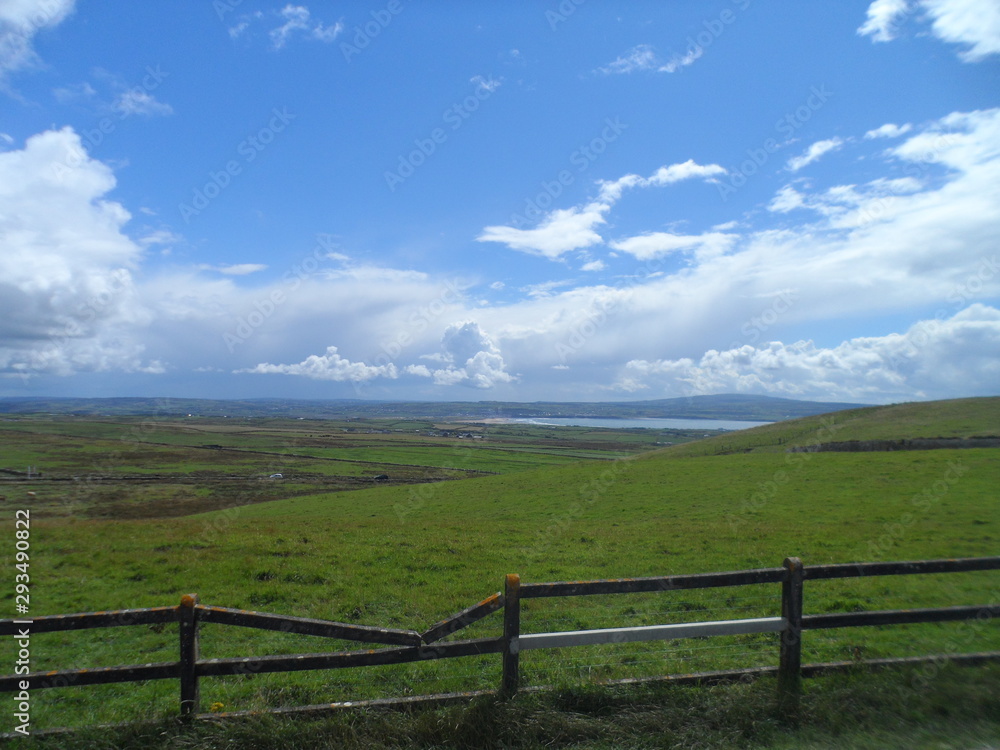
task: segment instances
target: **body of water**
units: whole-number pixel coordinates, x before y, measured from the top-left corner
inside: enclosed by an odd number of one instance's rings
[[[726,430],[740,430],[773,423],[771,422],[705,419],[643,418],[635,419],[592,418],[522,418],[503,420],[507,422],[555,426],[575,426],[617,428],[685,429]]]

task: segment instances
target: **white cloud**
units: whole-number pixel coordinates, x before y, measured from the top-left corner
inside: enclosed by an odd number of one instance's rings
[[[673,73],[692,64],[703,55],[704,49],[700,46],[696,46],[683,55],[677,54],[665,63],[660,60],[653,47],[647,44],[641,44],[634,47],[607,65],[601,67],[597,70],[605,75],[618,74],[627,74],[636,71],[643,71],[652,70],[658,72]]]
[[[244,20],[239,22],[235,25],[227,29],[230,38],[235,39],[239,38],[249,27],[249,21]]]
[[[552,296],[555,290],[571,286],[572,282],[568,280],[552,280],[550,281],[533,284],[521,287],[520,290],[533,298],[548,297]]]
[[[864,402],[882,402],[893,399],[981,395],[995,395],[1000,376],[1000,310],[977,303],[947,319],[921,320],[904,333],[852,339],[832,348],[818,348],[810,341],[787,345],[777,341],[760,347],[748,345],[723,351],[709,350],[696,361],[690,358],[652,361],[634,360],[627,363],[624,390],[654,385],[671,393],[753,393],[825,400],[856,400]]]
[[[0,83],[12,72],[36,64],[38,59],[32,45],[33,39],[40,31],[55,27],[65,19],[73,9],[74,0],[15,0],[0,3]]]
[[[633,257],[625,250],[615,250],[615,275],[518,291],[506,286],[503,302],[477,308],[460,290],[488,284],[491,279],[473,278],[449,291],[434,273],[374,266],[347,267],[347,256],[325,257],[326,243],[306,275],[297,275],[302,261],[289,258],[265,278],[199,273],[196,267],[146,265],[140,248],[161,229],[140,226],[127,237],[128,213],[108,198],[115,181],[110,168],[89,158],[72,130],[38,135],[23,147],[0,155],[0,372],[164,371],[174,374],[205,367],[230,372],[263,366],[355,383],[400,383],[409,397],[427,398],[434,383],[502,390],[516,380],[520,397],[603,398],[619,374],[618,387],[649,391],[675,382],[660,372],[646,376],[623,362],[675,363],[687,359],[698,368],[710,347],[724,354],[749,346],[763,353],[765,340],[794,341],[805,330],[822,331],[834,322],[841,331],[846,316],[880,327],[935,304],[943,311],[942,324],[978,301],[996,307],[1000,284],[995,238],[1000,235],[1000,109],[952,114],[919,127],[864,162],[864,181],[830,185],[795,181],[783,198],[815,213],[806,221],[791,213],[777,229],[761,211],[741,217],[739,234],[722,253],[700,252],[696,240],[728,233],[718,225],[708,233],[634,233],[654,245],[637,250],[652,256],[627,267]],[[607,183],[608,208],[628,189],[672,184],[686,175],[711,180],[707,167],[685,161],[643,177],[632,175]],[[869,400],[946,396],[961,389],[899,365],[894,391],[873,389]],[[971,331],[984,322],[958,319],[956,346],[972,347]],[[985,365],[963,349],[954,360],[978,373]],[[674,262],[669,248],[691,242],[684,264]],[[722,380],[722,387],[752,386],[752,381]],[[862,388],[844,375],[836,388]],[[979,351],[990,356],[991,339],[981,338]],[[816,349],[830,353],[837,342],[821,341]],[[598,257],[583,252],[573,268]],[[766,379],[753,368],[736,374]],[[864,360],[847,358],[841,372]]]
[[[383,281],[396,282],[415,281],[419,282],[425,281],[429,278],[427,274],[421,271],[398,269],[368,265],[361,265],[337,269],[330,269],[323,272],[324,278],[337,279],[344,278],[367,283]],[[347,257],[332,253],[327,256],[341,261]]]
[[[310,18],[310,11],[304,6],[287,5],[278,13],[286,21],[283,25],[270,31],[270,35],[273,46],[277,49],[282,48],[291,34],[297,31],[307,31]]]
[[[659,68],[659,72],[673,73],[692,64],[704,54],[704,48],[700,46],[696,46],[683,55],[677,54],[673,56],[670,60]]]
[[[819,141],[812,144],[802,155],[788,159],[787,168],[791,171],[797,171],[808,165],[813,163],[818,160],[824,155],[832,151],[837,150],[843,146],[844,140],[838,137]]]
[[[325,26],[319,22],[310,32],[311,37],[325,43],[331,42],[343,31],[344,26],[340,21],[331,26]]]
[[[149,116],[156,115],[168,115],[174,112],[170,105],[158,101],[152,94],[139,88],[133,88],[121,94],[114,102],[113,108],[123,116],[128,116],[137,114]]]
[[[962,51],[959,56],[966,62],[977,62],[991,55],[1000,54],[1000,5],[994,0],[921,0],[921,4],[931,17],[933,34],[942,40],[948,42],[969,45],[969,49]]]
[[[21,149],[0,153],[0,311],[0,372],[25,374],[117,370],[136,371],[149,366],[141,361],[143,347],[134,331],[149,322],[148,312],[139,301],[132,274],[141,256],[141,249],[121,231],[131,216],[120,204],[106,199],[116,181],[109,167],[88,157],[77,134],[70,128],[33,135]]]
[[[866,21],[857,31],[860,35],[871,36],[873,41],[882,42],[890,41],[896,37],[898,20],[910,12],[910,0],[875,0],[868,8]]]
[[[503,83],[503,78],[497,79],[492,77],[486,78],[480,75],[471,77],[470,82],[476,85],[477,88],[481,88],[490,93],[494,93]]]
[[[235,276],[242,276],[258,272],[267,269],[267,265],[261,264],[245,263],[243,264],[236,264],[225,266],[215,266],[204,264],[198,266],[199,270],[213,271],[224,275]]]
[[[613,181],[600,181],[600,200],[611,205],[619,200],[625,189],[636,187],[642,188],[653,187],[660,187],[689,179],[704,179],[709,180],[717,175],[726,174],[726,170],[718,164],[701,165],[690,159],[685,162],[662,166],[650,176],[645,178],[635,174],[629,174]]]
[[[602,271],[606,269],[606,265],[603,261],[598,259],[585,263],[581,268],[581,270],[591,272]]]
[[[864,135],[864,139],[887,138],[894,138],[902,136],[912,129],[912,124],[906,123],[901,126],[892,123],[886,123],[878,128],[867,131]]]
[[[605,215],[620,198],[626,189],[658,187],[694,178],[711,179],[716,175],[725,173],[725,169],[716,164],[704,165],[689,160],[682,163],[662,166],[647,178],[631,173],[613,181],[599,181],[599,198],[583,206],[550,211],[535,229],[522,229],[506,226],[487,226],[476,240],[482,242],[500,242],[513,249],[556,260],[566,252],[586,248],[604,241],[594,229],[606,222]]]
[[[54,89],[53,94],[56,100],[60,103],[65,104],[91,100],[96,97],[97,92],[89,82],[83,82],[78,84],[72,84]]]
[[[475,321],[463,321],[451,325],[446,329],[441,342],[446,359],[451,363],[448,367],[433,371],[434,383],[438,385],[460,385],[484,389],[489,389],[500,383],[512,382],[515,378],[506,371],[506,366],[499,349],[491,337],[484,332]]]
[[[626,74],[638,70],[648,70],[655,69],[659,64],[656,54],[651,45],[641,44],[633,48],[607,65],[598,69],[603,74]]]
[[[603,241],[593,228],[605,222],[604,214],[610,209],[609,205],[595,202],[584,206],[551,211],[536,229],[521,229],[505,226],[487,226],[476,240],[482,242],[500,242],[513,249],[555,260],[566,252],[591,246]]]
[[[296,364],[280,365],[261,363],[255,367],[233,371],[237,373],[270,374],[282,374],[302,376],[317,380],[344,381],[366,381],[378,377],[397,378],[399,374],[394,364],[370,366],[360,362],[353,362],[340,356],[336,346],[328,346],[324,355],[311,355],[301,362]]]
[[[859,34],[869,36],[876,42],[889,42],[897,37],[902,19],[920,9],[931,22],[931,31],[939,40],[968,46],[958,56],[966,62],[978,62],[991,55],[1000,54],[1000,7],[995,0],[875,0],[868,8],[866,21],[858,30]]]
[[[790,185],[785,185],[777,193],[768,206],[769,211],[780,213],[786,213],[796,208],[804,206],[804,200],[803,195]]]
[[[339,22],[330,27],[312,21],[311,14],[308,8],[303,5],[299,6],[288,4],[277,13],[285,21],[282,25],[271,30],[269,33],[274,49],[281,49],[293,35],[300,32],[309,37],[325,42],[332,42],[343,30],[343,24]],[[237,36],[244,31],[237,26],[230,30],[231,36]],[[237,34],[233,33],[234,29],[238,29]]]
[[[646,260],[678,251],[695,251],[702,259],[723,254],[730,248],[738,237],[737,235],[714,232],[697,235],[681,235],[664,232],[653,232],[609,243],[612,248],[631,254],[639,260]]]
[[[169,230],[163,229],[149,231],[139,238],[139,242],[144,248],[156,245],[171,245],[180,242],[182,238]]]

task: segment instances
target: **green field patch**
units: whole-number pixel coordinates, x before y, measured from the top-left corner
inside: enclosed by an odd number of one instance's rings
[[[506,573],[519,573],[525,582],[669,575],[778,566],[790,554],[812,564],[996,555],[1000,538],[1000,452],[990,449],[857,453],[788,454],[778,447],[819,429],[789,422],[784,439],[765,426],[765,437],[736,434],[622,460],[587,461],[448,482],[371,485],[353,492],[317,492],[308,481],[257,483],[295,497],[258,498],[214,512],[146,520],[69,518],[39,519],[31,527],[33,615],[177,604],[182,594],[196,592],[204,603],[378,626],[421,630],[498,590]],[[240,708],[496,687],[498,657],[340,672],[205,680],[202,699]],[[523,602],[522,623],[525,633],[778,615],[780,586],[759,586]],[[741,637],[533,652],[524,659],[527,682],[557,684],[776,663],[777,645],[772,636]],[[1000,574],[985,572],[805,582],[805,613],[1000,603]],[[802,645],[808,661],[846,660],[940,652],[959,653],[1000,649],[1000,631],[990,621],[972,629],[954,623],[807,632]],[[144,627],[38,636],[38,668],[92,667],[176,659],[176,628],[159,631]],[[56,691],[36,704],[38,726],[135,719],[137,703],[167,712],[175,708],[176,683],[133,687]],[[303,636],[206,625],[201,651],[205,658],[359,647]],[[501,630],[496,613],[452,638],[496,636]],[[983,430],[993,407],[979,409],[981,424],[959,416],[943,422],[953,432]],[[696,447],[729,446],[738,438],[761,449],[690,456]],[[191,485],[194,503],[208,500],[218,489],[206,482]],[[841,435],[877,432],[854,420]],[[138,497],[105,498],[108,506],[142,503]],[[0,657],[12,663],[11,642],[5,642]],[[911,413],[901,430],[920,423]]]

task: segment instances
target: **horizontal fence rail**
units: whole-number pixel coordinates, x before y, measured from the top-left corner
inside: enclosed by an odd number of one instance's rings
[[[133,609],[64,615],[41,616],[31,618],[31,630],[33,634],[49,632],[148,624],[160,624],[178,621],[178,606],[141,609]],[[0,620],[0,637],[16,635],[24,626],[19,620]]]
[[[519,653],[529,650],[745,634],[780,633],[779,666],[659,677],[682,684],[710,684],[766,674],[777,675],[779,696],[789,711],[797,710],[801,678],[864,665],[879,668],[945,659],[976,665],[1000,658],[999,652],[801,665],[802,632],[810,630],[971,620],[987,621],[1000,615],[1000,604],[804,615],[802,594],[805,581],[889,575],[942,574],[1000,569],[1000,557],[898,562],[876,562],[804,566],[798,558],[788,557],[782,567],[674,576],[522,584],[518,575],[507,575],[504,589],[424,630],[391,629],[203,605],[195,595],[184,595],[179,606],[108,611],[38,617],[27,620],[0,620],[0,636],[20,638],[40,633],[178,622],[179,661],[87,669],[61,670],[0,677],[0,692],[166,679],[179,680],[181,716],[197,716],[200,708],[199,678],[250,674],[355,668],[494,654],[502,655],[501,695],[511,697],[519,691]],[[781,584],[781,616],[732,620],[525,634],[520,633],[520,600],[530,598],[650,593],[732,586]],[[199,629],[202,624],[251,628],[381,645],[369,650],[203,659],[199,651]],[[493,638],[441,640],[501,610],[503,614],[503,636]],[[379,699],[369,704],[411,703],[421,697]],[[640,682],[650,678],[632,678],[618,683]],[[362,705],[354,701],[323,706]],[[467,694],[448,694],[449,699]],[[291,711],[320,708],[300,707]]]
[[[516,640],[516,650],[521,651],[534,649],[636,642],[728,635],[740,635],[782,631],[788,626],[784,618],[776,617],[712,622],[585,630],[522,635]]]
[[[660,577],[613,579],[605,580],[524,584],[520,588],[520,598],[530,598],[655,592],[768,583],[777,583],[783,581],[786,575],[784,567],[741,571]]]
[[[384,629],[313,619],[276,615],[244,610],[197,605],[197,619],[201,622],[229,625],[346,640],[397,645],[418,646],[422,644],[421,635],[413,631]]]

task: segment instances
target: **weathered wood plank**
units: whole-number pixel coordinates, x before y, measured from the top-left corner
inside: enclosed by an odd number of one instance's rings
[[[801,667],[803,600],[803,581],[805,572],[801,559],[797,557],[787,557],[782,564],[789,574],[782,583],[782,596],[781,613],[786,625],[782,632],[780,640],[778,686],[779,702],[786,719],[793,721],[797,719],[800,700],[801,684]]]
[[[298,634],[310,635],[345,640],[396,645],[418,646],[422,643],[420,634],[411,630],[396,630],[321,620],[218,607],[198,606],[198,620],[205,622]]]
[[[495,653],[500,653],[503,648],[503,638],[449,642],[417,647],[378,649],[358,651],[236,658],[214,659],[199,661],[197,670],[198,676],[223,676],[311,670],[337,669],[394,664]]]
[[[1000,651],[956,654],[941,654],[922,656],[884,658],[856,661],[847,661],[809,664],[801,666],[803,677],[810,678],[817,677],[823,674],[856,670],[860,668],[875,670],[896,667],[906,667],[929,663],[940,664],[948,663],[958,666],[979,666],[993,662],[1000,661]]]
[[[503,628],[502,673],[500,694],[506,698],[511,698],[517,693],[519,686],[519,649],[518,644],[520,633],[520,596],[521,586],[519,574],[508,574],[505,578],[505,603]]]
[[[658,577],[614,579],[583,581],[521,584],[520,597],[527,598],[652,592],[730,586],[738,586],[762,583],[779,583],[785,579],[786,573],[785,568],[768,568],[739,571]]]
[[[918,561],[882,562],[866,562],[809,566],[805,576],[807,580],[889,575],[965,572],[1000,569],[1000,557],[964,558]]]
[[[165,607],[147,608],[32,617],[30,627],[32,634],[94,628],[101,628],[174,622],[178,621],[178,607]],[[5,636],[17,635],[19,630],[28,627],[23,624],[18,624],[12,619],[0,620],[0,637]]]
[[[189,594],[182,597],[179,612],[179,669],[180,691],[180,713],[182,717],[190,717],[200,711],[200,694],[196,664],[199,657],[199,624],[197,616],[198,594]]]
[[[0,677],[0,692],[14,692],[23,689],[19,684],[26,679],[29,683],[29,690],[93,685],[163,679],[179,679],[179,662],[165,662],[139,665],[117,666],[91,669],[63,670],[31,673],[27,675],[7,675]]]
[[[936,608],[823,614],[803,616],[802,621],[802,629],[819,629],[917,623],[956,621],[976,619],[990,619],[1000,616],[1000,605],[980,605],[978,606],[958,606],[942,608]]]
[[[432,643],[473,623],[504,607],[505,599],[502,593],[498,592],[468,608],[450,617],[436,623],[419,637],[426,644]]]

